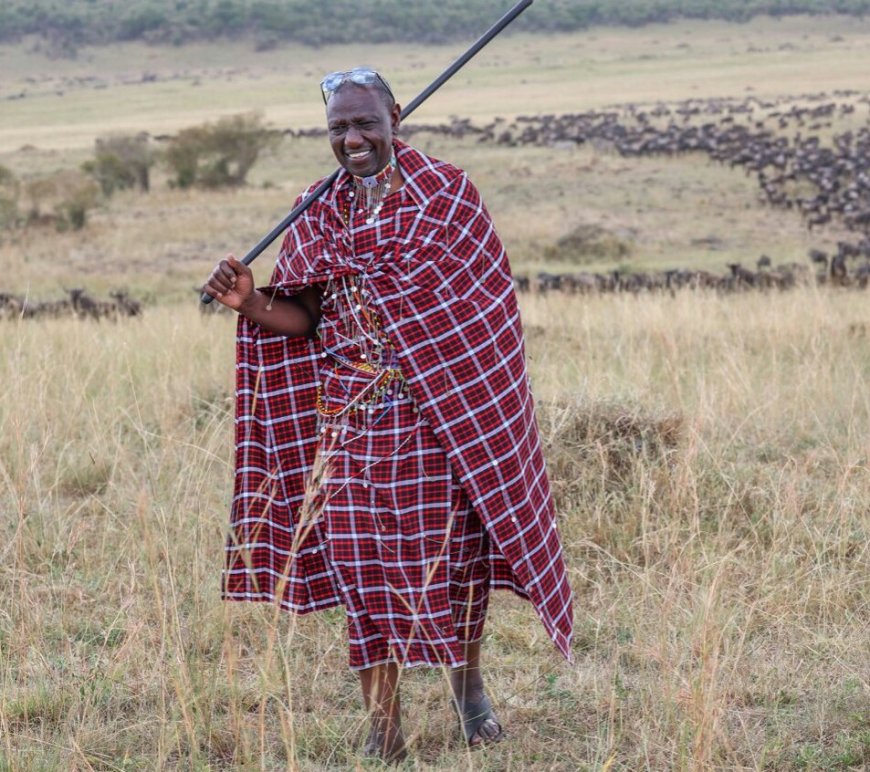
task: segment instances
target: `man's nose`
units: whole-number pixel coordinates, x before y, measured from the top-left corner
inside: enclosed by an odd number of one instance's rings
[[[363,141],[361,133],[356,127],[349,127],[345,136],[345,145],[355,146],[360,145]]]

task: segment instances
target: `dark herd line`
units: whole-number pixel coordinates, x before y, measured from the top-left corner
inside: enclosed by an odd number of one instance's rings
[[[69,297],[57,300],[36,301],[26,297],[7,293],[0,293],[0,319],[73,318],[80,318],[116,320],[121,317],[139,316],[143,308],[140,302],[130,297],[126,291],[118,290],[110,293],[111,300],[98,299],[89,295],[82,289],[66,290]]]
[[[807,264],[791,263],[772,267],[768,257],[762,256],[758,262],[758,271],[749,270],[738,263],[728,264],[729,273],[722,275],[703,270],[672,269],[656,272],[623,273],[619,271],[603,272],[584,272],[557,274],[542,271],[533,277],[514,276],[514,287],[521,293],[532,291],[542,294],[555,291],[576,294],[667,291],[672,292],[683,289],[710,290],[721,292],[737,292],[755,290],[784,290],[814,284],[867,289],[870,284],[870,262],[863,263],[851,272],[845,269],[843,273],[825,271],[814,273]]]
[[[816,275],[806,263],[791,263],[774,267],[763,255],[754,270],[733,263],[725,275],[677,269],[653,273],[578,273],[558,275],[546,273],[516,279],[518,290],[635,291],[646,289],[710,288],[725,290],[787,288],[812,282],[866,288],[870,271],[870,128],[866,125],[837,133],[833,129],[835,120],[866,123],[857,113],[866,111],[870,98],[857,92],[838,91],[833,94],[809,94],[783,100],[741,99],[689,100],[673,104],[643,106],[631,104],[619,109],[559,115],[521,116],[511,123],[499,118],[480,128],[465,119],[443,126],[408,126],[403,129],[407,135],[426,131],[457,137],[477,136],[479,141],[507,145],[570,146],[588,143],[602,151],[616,152],[624,157],[661,156],[702,153],[716,162],[743,169],[757,178],[762,202],[768,206],[799,211],[809,231],[836,222],[855,235],[851,240],[839,242],[835,254],[811,249],[809,259],[818,266]],[[826,131],[828,140],[818,135]]]
[[[458,136],[477,135],[480,142],[493,142],[509,146],[534,145],[580,145],[588,143],[600,149],[611,149],[626,157],[704,153],[716,161],[757,176],[763,201],[772,206],[800,210],[809,229],[838,220],[860,240],[870,235],[870,127],[833,133],[827,143],[817,132],[832,128],[834,119],[852,116],[870,106],[870,97],[854,92],[838,91],[831,98],[823,93],[772,102],[751,97],[741,100],[693,100],[651,107],[630,105],[618,110],[557,115],[521,116],[510,124],[500,118],[483,127],[476,127],[468,120],[456,120],[447,126],[410,126],[403,129],[407,135],[426,131]],[[783,133],[792,128],[793,137]]]

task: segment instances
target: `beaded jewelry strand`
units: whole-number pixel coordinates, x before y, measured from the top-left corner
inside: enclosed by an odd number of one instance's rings
[[[366,224],[372,224],[377,218],[390,191],[392,178],[397,165],[395,154],[393,154],[388,164],[379,172],[375,175],[363,177],[352,176],[353,182],[353,188],[348,194],[348,200],[345,210],[344,217],[345,223],[349,225],[353,211],[354,204],[357,204],[356,213],[361,214],[367,213]]]
[[[380,321],[376,312],[370,306],[366,298],[369,293],[354,275],[332,280],[328,283],[325,296],[331,302],[339,301],[343,314],[335,321],[336,332],[340,337],[354,341],[359,350],[358,359],[350,360],[336,351],[323,347],[322,358],[331,357],[337,366],[342,366],[374,377],[355,397],[336,407],[330,408],[326,406],[320,385],[317,390],[317,409],[321,416],[330,418],[360,411],[373,414],[376,405],[383,403],[387,405],[392,404],[393,398],[401,399],[408,385],[396,364],[395,353],[388,338],[382,334]]]

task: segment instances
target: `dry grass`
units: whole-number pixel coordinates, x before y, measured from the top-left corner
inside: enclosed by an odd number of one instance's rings
[[[804,292],[772,297],[530,298],[524,304],[532,372],[577,603],[577,666],[561,665],[527,605],[499,593],[485,641],[489,683],[512,738],[491,752],[468,756],[459,746],[447,704],[443,673],[414,671],[404,678],[406,717],[423,768],[526,769],[858,769],[870,762],[868,643],[870,468],[870,351],[861,332],[870,321],[862,295]],[[217,592],[230,479],[232,327],[227,317],[201,317],[188,306],[168,306],[119,325],[53,323],[4,325],[0,409],[0,505],[5,529],[0,616],[0,758],[6,768],[346,768],[358,763],[356,740],[364,721],[354,677],[345,668],[344,622],[340,610],[297,620],[269,609],[221,605]]]

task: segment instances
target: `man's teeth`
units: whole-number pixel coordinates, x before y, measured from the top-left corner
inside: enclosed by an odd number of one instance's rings
[[[357,151],[359,152],[348,153],[348,156],[353,159],[361,158],[367,155],[368,155],[369,151]]]

